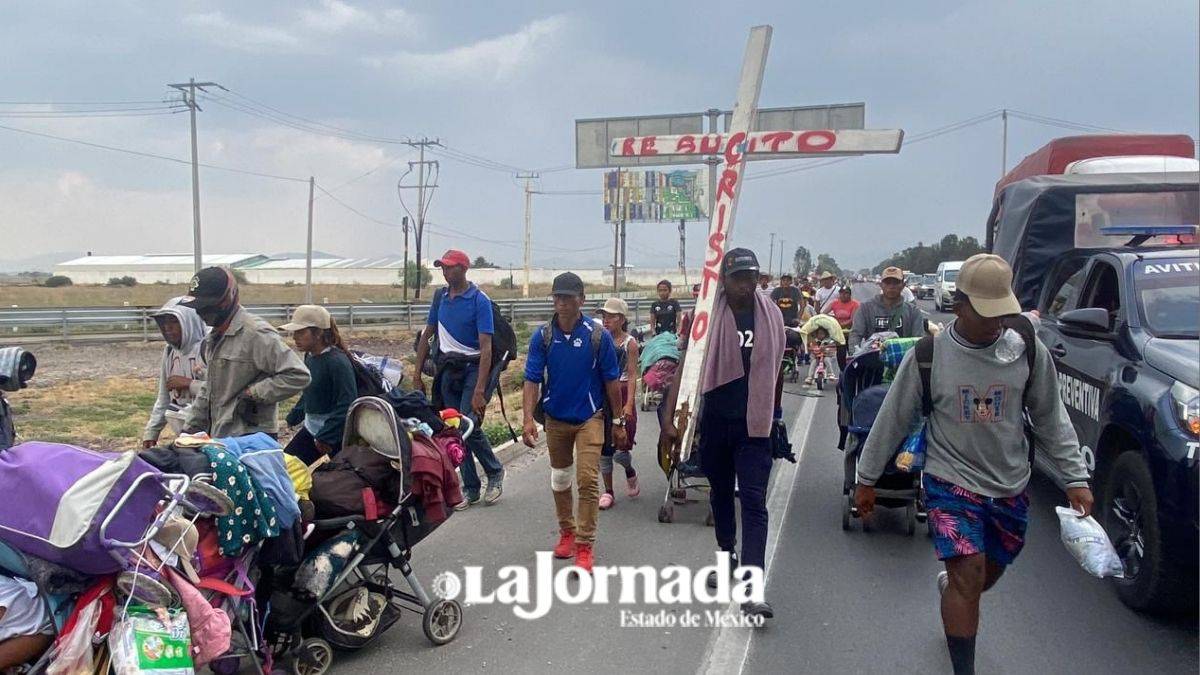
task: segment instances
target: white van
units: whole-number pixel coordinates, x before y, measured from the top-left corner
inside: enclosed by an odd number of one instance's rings
[[[953,305],[952,295],[956,288],[956,280],[964,261],[948,261],[940,263],[937,269],[934,293],[934,303],[937,311],[948,311]]]

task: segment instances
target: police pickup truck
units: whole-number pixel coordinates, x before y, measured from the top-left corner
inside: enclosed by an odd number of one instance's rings
[[[986,231],[986,248],[1007,260],[1014,269],[1013,289],[1023,309],[1040,311],[1039,336],[1054,359],[1063,399],[1094,475],[1095,513],[1124,561],[1125,577],[1112,582],[1122,602],[1137,610],[1193,609],[1196,604],[1200,434],[1200,260],[1197,249],[1197,224],[1200,219],[1200,168],[1188,137],[1086,137],[1059,139],[1023,162],[999,183]],[[1062,482],[1035,451],[1035,468]],[[1104,163],[1104,172],[1084,165]],[[1161,153],[1164,157],[1123,156]],[[1054,161],[1035,165],[1038,156]]]
[[[1056,363],[1061,394],[1095,478],[1096,513],[1125,564],[1126,578],[1116,582],[1118,595],[1131,608],[1147,610],[1181,609],[1196,599],[1198,516],[1197,463],[1200,449],[1200,253],[1197,249],[1123,249],[1077,251],[1062,257],[1052,266],[1038,306],[1042,319],[1038,334]]]

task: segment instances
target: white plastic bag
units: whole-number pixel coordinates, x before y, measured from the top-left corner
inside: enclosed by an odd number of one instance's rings
[[[91,675],[94,671],[94,656],[92,639],[96,629],[100,614],[100,600],[96,600],[79,610],[78,618],[71,632],[64,636],[60,636],[50,663],[46,671],[48,675]]]
[[[1056,510],[1060,523],[1060,537],[1065,546],[1085,571],[1098,578],[1111,577],[1120,578],[1124,576],[1123,564],[1103,528],[1092,516],[1080,517],[1079,513],[1071,508],[1059,506]]]

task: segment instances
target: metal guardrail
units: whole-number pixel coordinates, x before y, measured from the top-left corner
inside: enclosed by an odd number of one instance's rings
[[[0,340],[9,341],[28,336],[57,339],[66,341],[104,334],[120,339],[140,338],[147,341],[159,336],[152,315],[159,307],[123,307],[23,308],[0,308]],[[348,333],[363,327],[400,327],[412,329],[422,326],[429,311],[430,303],[387,304],[354,303],[325,305],[341,328]],[[497,305],[513,324],[547,320],[553,312],[553,302],[546,299],[530,300],[497,300]],[[273,305],[247,305],[246,309],[274,325],[286,323],[297,305],[277,304]],[[630,309],[630,324],[636,326],[648,322],[650,307],[654,300],[646,298],[626,299]],[[607,296],[600,295],[598,299],[588,299],[585,311],[591,312],[600,307]],[[679,301],[687,309],[695,303],[690,299]]]

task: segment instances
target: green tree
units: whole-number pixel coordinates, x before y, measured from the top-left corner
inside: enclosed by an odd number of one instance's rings
[[[803,277],[808,275],[812,270],[812,258],[811,254],[805,246],[800,246],[795,249],[793,260],[793,265],[796,276]]]
[[[43,283],[44,287],[54,288],[59,287],[70,286],[73,284],[72,280],[68,277],[60,275],[54,275],[47,278]]]
[[[472,267],[478,269],[486,269],[499,268],[499,266],[489,261],[482,255],[476,257],[472,263]]]
[[[831,254],[823,253],[817,257],[817,270],[821,272],[829,271],[840,277],[842,275],[842,271]]]
[[[960,239],[956,234],[945,235],[937,244],[927,246],[920,242],[915,246],[893,254],[872,268],[872,273],[879,274],[885,267],[893,266],[919,273],[932,273],[941,262],[963,260],[973,255],[984,252],[983,248],[975,237],[968,236]]]
[[[414,262],[407,262],[403,268],[399,271],[399,275],[403,283],[410,288],[416,288],[418,281],[418,269]],[[422,288],[426,287],[432,282],[432,273],[426,268],[423,267],[419,269],[419,281]]]

